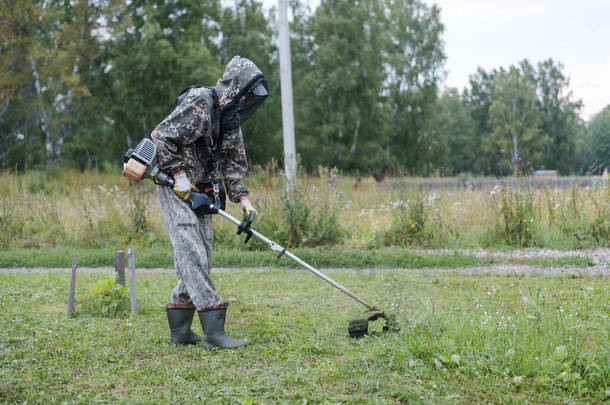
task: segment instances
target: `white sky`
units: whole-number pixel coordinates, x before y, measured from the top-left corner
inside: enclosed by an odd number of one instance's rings
[[[441,9],[441,19],[445,27],[444,39],[447,58],[445,66],[447,76],[445,85],[463,90],[468,84],[468,78],[479,66],[487,70],[517,63],[527,57],[533,64],[551,57],[564,65],[564,74],[570,77],[570,85],[574,98],[582,100],[585,105],[580,115],[587,120],[610,103],[610,0],[423,0],[429,4],[438,4]],[[277,5],[277,0],[262,0],[266,7]],[[312,9],[319,4],[319,0],[309,0]]]

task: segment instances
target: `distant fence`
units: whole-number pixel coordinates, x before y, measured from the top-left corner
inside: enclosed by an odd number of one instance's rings
[[[592,177],[567,177],[565,178],[543,179],[528,178],[514,179],[516,178],[498,179],[487,179],[463,181],[395,181],[391,180],[387,182],[388,186],[394,189],[416,188],[423,189],[458,188],[464,188],[476,190],[498,186],[514,187],[518,185],[536,188],[550,187],[559,188],[564,188],[576,186],[586,187],[591,186],[608,186],[608,179],[603,179]]]

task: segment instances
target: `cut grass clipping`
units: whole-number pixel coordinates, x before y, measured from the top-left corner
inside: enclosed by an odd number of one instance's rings
[[[345,326],[349,319],[362,312],[362,307],[308,273],[281,270],[216,273],[214,281],[225,299],[230,301],[227,329],[234,337],[252,339],[251,346],[235,351],[205,351],[202,346],[176,347],[168,345],[169,335],[164,306],[177,279],[171,274],[138,274],[139,315],[95,316],[85,304],[94,284],[108,275],[78,274],[76,311],[71,318],[66,315],[66,300],[69,274],[0,274],[0,345],[0,402],[57,403],[63,402],[86,403],[314,403],[526,403],[575,404],[602,403],[610,399],[609,301],[610,285],[606,277],[431,274],[406,272],[334,273],[336,280],[395,314],[402,330],[395,334],[374,333],[361,339],[349,339]]]

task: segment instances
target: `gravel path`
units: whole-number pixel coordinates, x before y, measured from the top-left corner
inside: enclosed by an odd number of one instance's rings
[[[500,274],[577,275],[597,275],[610,276],[610,248],[601,248],[597,249],[563,251],[547,249],[524,249],[505,251],[488,251],[480,249],[462,249],[458,250],[446,249],[412,250],[412,252],[432,254],[445,254],[449,255],[455,252],[467,255],[473,255],[477,257],[518,258],[528,259],[537,258],[553,258],[569,256],[576,256],[587,257],[593,260],[596,265],[587,267],[549,267],[545,268],[526,265],[516,265],[512,264],[475,267],[451,268],[396,269],[320,269],[325,272],[347,271],[360,272],[403,271],[423,272],[429,274],[448,272],[453,272],[467,274]],[[0,274],[13,273],[65,273],[70,272],[71,268],[6,268],[0,270]],[[93,268],[79,267],[78,272],[83,273],[111,273],[115,270],[110,267],[101,267]],[[138,273],[148,274],[163,273],[174,273],[173,269],[161,268],[154,269],[137,269]],[[223,273],[250,270],[252,268],[215,268],[212,272]],[[268,271],[269,269],[263,267],[260,271]],[[289,269],[288,271],[307,271],[301,270]]]
[[[477,257],[514,258],[522,258],[526,259],[537,258],[554,258],[570,256],[576,256],[587,257],[591,259],[598,265],[610,265],[610,248],[603,248],[583,250],[570,250],[566,251],[546,249],[529,248],[531,249],[522,249],[503,251],[489,251],[481,249],[459,249],[455,250],[447,249],[432,249],[410,250],[414,252],[433,254],[452,254],[455,252],[466,255],[473,255]]]
[[[364,273],[398,271],[405,271],[425,273],[427,275],[432,275],[437,273],[452,272],[463,274],[503,274],[508,275],[512,274],[553,275],[595,275],[610,276],[610,267],[606,265],[600,265],[585,267],[549,267],[545,268],[525,265],[494,265],[490,266],[451,268],[387,269],[320,269],[324,273],[335,272],[347,272]],[[72,270],[69,268],[9,268],[7,269],[0,269],[0,274],[15,273],[68,273]],[[114,268],[108,267],[88,268],[78,267],[78,273],[105,273],[110,274],[114,272]],[[175,270],[171,269],[155,268],[157,269],[137,269],[137,273],[144,274],[157,274],[162,273],[173,274]],[[215,268],[212,273],[226,273],[253,270],[252,268]],[[294,269],[286,269],[285,271],[294,271],[305,272],[308,270]],[[265,268],[260,268],[259,271],[270,271],[275,269]]]

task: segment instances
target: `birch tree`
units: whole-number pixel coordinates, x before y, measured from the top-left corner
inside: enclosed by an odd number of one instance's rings
[[[21,110],[13,119],[23,127],[17,131],[24,140],[36,134],[40,137],[44,152],[45,165],[49,170],[58,164],[66,139],[70,136],[78,136],[78,125],[87,111],[94,107],[87,103],[91,95],[86,78],[92,66],[101,55],[99,30],[108,20],[104,12],[118,6],[119,1],[89,0],[24,0],[19,2],[8,0],[2,6],[0,17],[9,23],[3,24],[2,47],[9,52],[3,54],[2,65],[8,68],[0,79],[4,107],[14,104],[18,99],[17,94],[27,98],[27,103],[21,104]]]

